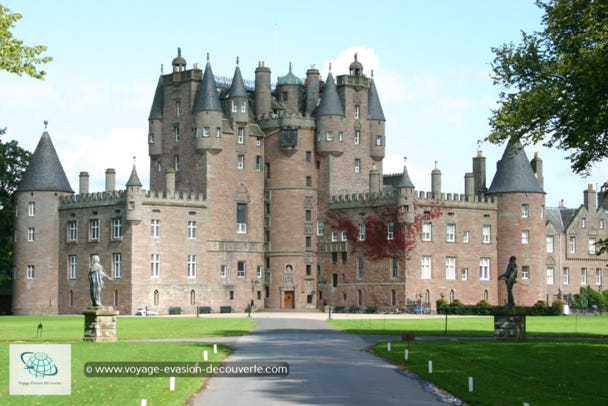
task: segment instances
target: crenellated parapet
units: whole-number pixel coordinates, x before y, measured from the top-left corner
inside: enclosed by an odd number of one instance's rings
[[[184,206],[207,207],[207,202],[204,195],[205,194],[193,192],[179,192],[174,194],[170,194],[165,191],[145,191],[142,203],[144,205],[156,205],[179,206]]]
[[[279,113],[269,113],[263,114],[258,117],[258,122],[261,128],[267,129],[278,128],[305,128],[310,129],[315,127],[315,120],[309,116],[305,116],[299,112],[289,112],[283,111]]]
[[[108,191],[68,195],[60,197],[60,208],[72,208],[82,206],[101,206],[114,205],[125,201],[126,196],[124,190],[116,190],[112,191]]]
[[[415,198],[418,202],[423,203],[425,202],[443,204],[448,204],[451,206],[479,208],[497,208],[497,203],[494,196],[480,195],[472,195],[453,193],[435,193],[428,191],[415,191]]]
[[[330,196],[329,205],[330,209],[348,208],[364,206],[366,207],[373,206],[378,206],[395,205],[397,200],[397,193],[393,190],[386,190],[378,192],[369,192],[346,194],[341,194]]]

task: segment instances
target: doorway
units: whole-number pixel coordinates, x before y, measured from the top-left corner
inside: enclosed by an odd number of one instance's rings
[[[284,308],[287,309],[294,309],[295,307],[295,291],[284,291]]]

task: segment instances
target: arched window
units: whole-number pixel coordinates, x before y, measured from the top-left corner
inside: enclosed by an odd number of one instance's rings
[[[190,303],[191,305],[195,305],[196,303],[196,295],[195,290],[191,290],[190,293]]]
[[[159,292],[158,290],[154,290],[153,297],[153,302],[155,306],[158,306],[159,304]]]
[[[425,292],[425,302],[426,304],[430,304],[430,290],[427,289]]]
[[[455,298],[455,293],[453,289],[450,289],[449,298],[450,303],[454,302]]]
[[[486,290],[488,289],[484,290],[484,296],[483,294],[484,300],[488,301],[488,290]]]
[[[394,306],[396,305],[396,291],[393,289],[391,292],[391,305]]]
[[[362,294],[362,290],[358,290],[358,305],[361,306],[362,304],[363,295]]]

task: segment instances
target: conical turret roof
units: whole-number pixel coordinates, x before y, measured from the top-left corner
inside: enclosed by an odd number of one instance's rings
[[[239,97],[248,97],[247,91],[246,91],[242,77],[240,68],[238,65],[238,58],[237,60],[237,64],[231,85],[228,94],[228,98]]]
[[[532,193],[545,193],[540,185],[532,169],[523,147],[519,141],[513,142],[509,141],[501,159],[497,164],[497,170],[490,187],[487,193],[507,193],[511,192]]]
[[[194,105],[194,112],[203,111],[222,111],[221,105],[217,90],[217,86],[213,74],[210,63],[208,58],[203,76],[202,83]]]
[[[24,173],[18,189],[20,191],[53,191],[75,193],[70,185],[48,132],[44,131],[28,166]]]
[[[163,117],[164,101],[164,86],[162,82],[162,75],[159,79],[155,92],[153,101],[148,120],[156,119],[160,119]]]
[[[406,158],[404,158],[404,166],[403,171],[400,182],[398,185],[399,187],[416,188],[410,179],[410,178],[408,173],[406,163],[405,165]]]
[[[323,88],[323,91],[317,111],[317,116],[328,115],[337,115],[344,116],[344,110],[340,100],[332,73],[330,71],[326,82]]]
[[[370,81],[370,86],[368,94],[368,119],[373,120],[380,120],[385,121],[385,118],[376,87],[373,78]]]
[[[135,164],[133,164],[132,172],[131,173],[126,185],[128,187],[140,187],[143,185],[142,184],[138,176]]]

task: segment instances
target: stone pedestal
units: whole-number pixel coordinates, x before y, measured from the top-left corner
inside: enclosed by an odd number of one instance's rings
[[[494,336],[496,341],[526,341],[526,315],[494,315]]]
[[[112,306],[90,306],[83,312],[84,318],[84,341],[103,342],[113,342],[117,341],[116,330],[116,321],[119,311],[115,310]]]

